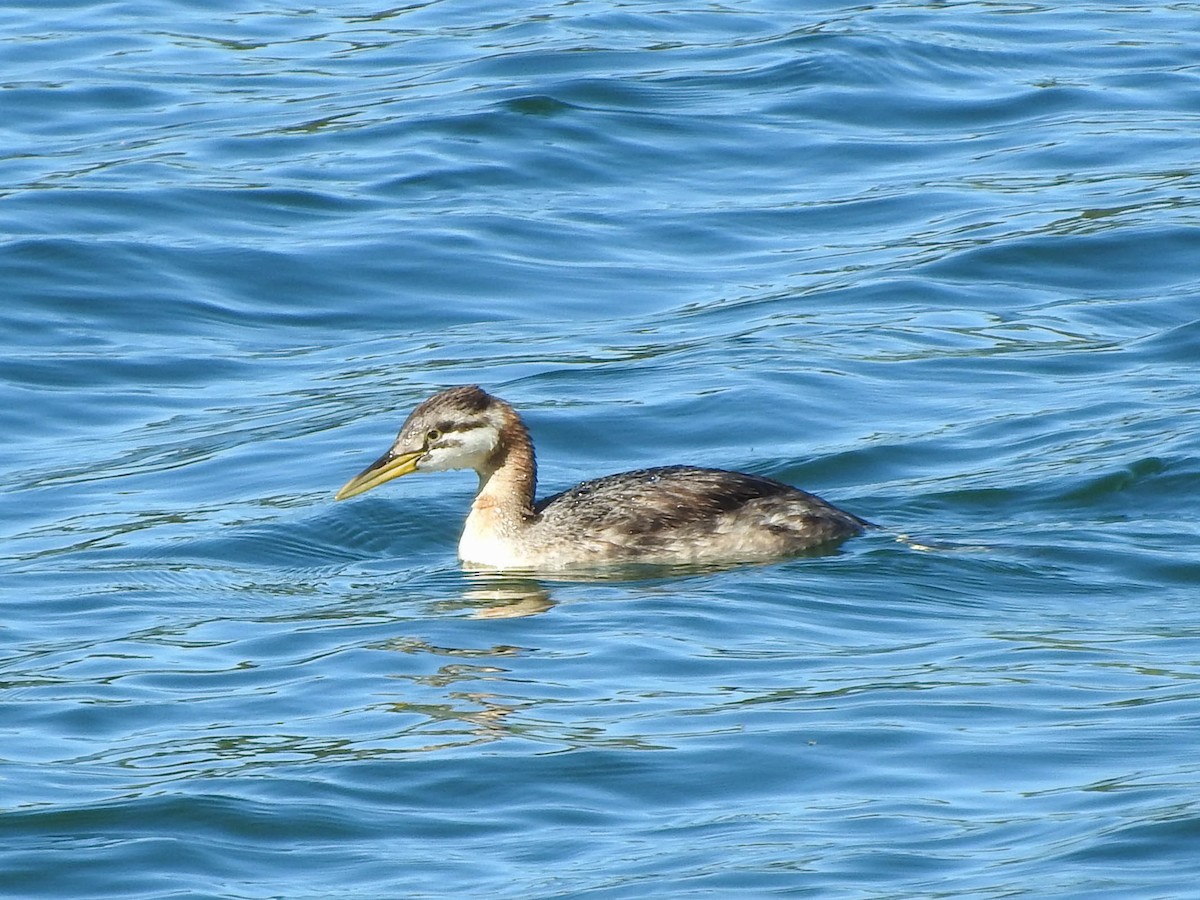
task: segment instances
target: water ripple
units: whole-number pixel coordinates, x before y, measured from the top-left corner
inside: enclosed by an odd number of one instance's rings
[[[942,7],[740,4],[697,7],[552,1],[518,9],[420,2],[382,9],[169,8],[151,0],[138,8],[18,5],[0,11],[6,144],[0,155],[0,326],[11,337],[0,360],[3,564],[0,682],[5,887],[14,895],[511,896],[841,893],[857,896],[1184,895],[1195,880],[1196,686],[1196,317],[1195,8],[966,3]],[[408,410],[437,387],[475,380],[519,405],[537,438],[543,494],[609,471],[674,461],[747,469],[801,484],[885,526],[833,553],[750,569],[627,570],[608,580],[489,577],[459,569],[454,545],[476,481],[469,473],[406,478],[354,503],[333,504],[332,491],[384,450]]]

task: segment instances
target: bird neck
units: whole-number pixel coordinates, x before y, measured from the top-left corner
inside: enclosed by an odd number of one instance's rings
[[[533,445],[527,429],[517,413],[505,403],[504,418],[496,448],[483,467],[478,470],[480,486],[472,506],[472,512],[494,517],[498,526],[501,522],[518,526],[533,515],[536,481],[536,463]]]

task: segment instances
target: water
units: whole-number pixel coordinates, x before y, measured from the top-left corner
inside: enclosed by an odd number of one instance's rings
[[[1197,4],[597,3],[268,6],[146,3],[14,3],[0,12],[0,274],[3,577],[0,588],[0,879],[8,897],[233,897],[1058,896],[1181,897],[1200,876],[1200,640],[1196,517],[1200,261]],[[411,478],[341,505],[331,493],[385,448],[406,411],[439,386],[478,381],[523,409],[538,441],[544,493],[611,471],[672,461],[733,467],[791,480],[887,527],[830,555],[719,572],[637,573],[627,581],[489,580],[461,571],[453,551],[474,478],[466,473]]]

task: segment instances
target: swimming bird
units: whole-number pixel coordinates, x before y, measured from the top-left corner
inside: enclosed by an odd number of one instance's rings
[[[527,428],[513,406],[474,385],[446,388],[415,407],[386,453],[339,489],[334,499],[346,499],[413,472],[474,469],[480,480],[458,547],[459,558],[469,565],[500,569],[545,569],[588,568],[622,563],[699,564],[768,561],[836,543],[861,532],[871,524],[789,484],[741,472],[679,465],[641,469],[588,481],[537,502],[535,451]]]

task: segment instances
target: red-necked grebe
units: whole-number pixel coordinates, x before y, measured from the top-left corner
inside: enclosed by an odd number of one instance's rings
[[[869,523],[795,487],[763,477],[718,469],[672,466],[636,470],[586,482],[535,503],[536,469],[533,445],[522,419],[510,405],[475,386],[459,386],[435,394],[412,410],[390,450],[337,491],[338,501],[365,492],[393,479],[416,471],[475,470],[480,481],[459,545],[459,557],[468,564],[501,569],[557,569],[626,563],[679,564],[766,561],[838,542],[861,532]]]

